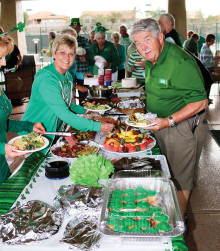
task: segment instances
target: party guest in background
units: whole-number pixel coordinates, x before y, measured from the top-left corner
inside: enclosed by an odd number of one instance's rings
[[[198,42],[200,38],[198,34],[196,33],[194,33],[191,37],[191,38],[185,41],[183,47],[184,50],[188,50],[189,51],[193,54],[198,57],[198,47],[197,40]]]
[[[206,42],[203,46],[201,50],[200,57],[201,62],[202,62],[207,69],[211,72],[215,71],[214,70],[214,67],[213,54],[210,48],[210,46],[214,44],[215,40],[215,35],[213,34],[208,34],[206,37]]]
[[[137,83],[140,84],[144,84],[145,82],[145,78],[143,74],[143,73],[145,70],[145,60],[136,49],[132,52],[131,53],[129,58],[128,59],[127,67],[126,67],[128,72],[131,73],[131,77],[133,77],[137,79]]]
[[[95,37],[95,32],[96,31],[92,30],[89,35],[89,43],[90,45],[96,42]]]
[[[118,50],[119,58],[120,58],[120,62],[118,68],[118,80],[120,80],[124,78],[125,78],[125,64],[124,64],[126,60],[126,50],[125,46],[124,46],[120,44],[119,45],[120,35],[118,32],[113,32],[111,36],[113,42]]]
[[[49,48],[46,54],[48,57],[52,57],[52,47],[54,40],[56,37],[56,33],[52,31],[49,33],[49,37],[50,43],[49,44]]]
[[[90,67],[90,73],[95,74],[93,75],[98,75],[98,67],[95,63],[95,61],[94,57],[98,55],[102,57],[107,61],[103,63],[104,69],[111,69],[112,71],[112,80],[117,81],[118,71],[119,62],[120,62],[117,48],[116,47],[112,42],[106,40],[106,33],[107,29],[100,24],[102,23],[96,23],[97,27],[95,29],[95,35],[96,43],[90,45],[89,55],[88,59],[88,63]]]
[[[158,21],[161,29],[161,32],[164,34],[166,42],[167,41],[178,45],[182,48],[183,46],[181,38],[179,34],[175,29],[175,20],[173,16],[169,13],[163,13],[165,14],[161,14]]]
[[[131,41],[127,32],[127,27],[125,25],[121,25],[120,28],[120,35],[121,33],[120,42],[119,42],[122,46],[123,44],[126,48],[126,52],[127,50],[127,49],[132,42]]]

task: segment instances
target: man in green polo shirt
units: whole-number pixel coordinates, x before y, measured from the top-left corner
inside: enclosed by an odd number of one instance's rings
[[[199,160],[203,143],[207,132],[207,125],[205,122],[205,109],[208,105],[207,98],[201,73],[194,58],[187,53],[178,46],[174,44],[164,41],[164,37],[160,30],[158,23],[153,19],[142,19],[134,24],[131,32],[131,36],[140,54],[146,59],[145,70],[146,79],[145,82],[147,97],[147,108],[149,112],[158,114],[158,118],[152,121],[157,124],[146,128],[154,132],[161,151],[167,158],[171,171],[173,180],[177,188],[177,193],[182,214],[184,217],[190,193],[193,187],[194,172]]]

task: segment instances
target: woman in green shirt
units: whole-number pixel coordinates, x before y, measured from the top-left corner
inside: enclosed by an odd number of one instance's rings
[[[12,158],[26,154],[24,153],[20,153],[13,151],[19,149],[12,145],[7,144],[7,137],[6,132],[12,132],[17,133],[23,130],[29,131],[36,131],[42,133],[45,131],[41,123],[37,123],[33,124],[33,123],[9,119],[12,111],[12,106],[9,100],[1,88],[0,89],[0,184],[11,175],[10,170],[6,160],[5,155],[7,155]],[[6,35],[0,38],[0,67],[6,65],[5,57],[12,52],[14,47],[12,38]]]
[[[73,81],[72,76],[68,71],[69,68],[74,62],[77,45],[76,38],[68,34],[62,34],[55,38],[52,50],[52,54],[54,61],[54,63],[47,66],[37,72],[32,88],[31,97],[23,117],[22,120],[30,121],[33,122],[38,121],[42,122],[46,130],[54,132],[64,130],[65,123],[79,130],[86,131],[88,130],[93,131],[100,131],[108,134],[113,129],[114,125],[109,123],[105,123],[95,122],[91,120],[88,120],[77,115],[78,114],[85,114],[85,109],[78,105],[71,103],[72,99],[72,91]]]

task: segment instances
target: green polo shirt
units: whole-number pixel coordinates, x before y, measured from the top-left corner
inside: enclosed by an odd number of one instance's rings
[[[158,116],[163,118],[173,114],[178,111],[184,107],[189,103],[201,101],[207,99],[207,96],[204,87],[203,79],[200,71],[194,58],[179,47],[179,46],[165,41],[163,49],[157,61],[153,66],[150,61],[146,61],[146,65],[145,69],[146,79],[145,81],[147,97],[147,107],[148,111],[154,113],[158,114]]]

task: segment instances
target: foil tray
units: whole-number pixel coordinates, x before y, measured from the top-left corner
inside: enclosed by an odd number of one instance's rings
[[[176,190],[173,182],[168,179],[162,178],[148,178],[117,178],[109,180],[107,186],[105,190],[104,201],[101,214],[100,223],[100,231],[104,234],[113,237],[125,237],[127,240],[127,237],[131,238],[142,237],[148,238],[150,240],[154,240],[158,238],[166,238],[175,237],[180,235],[184,233],[185,228],[178,202],[176,194]],[[163,209],[163,213],[169,216],[169,220],[168,223],[172,226],[172,230],[168,232],[158,233],[130,233],[132,232],[124,233],[114,232],[107,227],[107,222],[109,215],[108,207],[108,203],[111,199],[110,198],[112,191],[119,189],[125,189],[132,188],[134,189],[141,186],[149,190],[154,190],[157,192],[158,202],[157,206],[159,206]]]
[[[124,178],[128,178],[132,176],[135,177],[150,177],[153,171],[155,170],[148,170],[148,167],[146,166],[141,169],[135,170],[136,169],[126,170],[122,170],[117,172],[113,174],[112,178],[120,178],[120,177]],[[167,161],[165,156],[163,155],[146,155],[144,156],[126,156],[129,158],[134,157],[139,158],[141,158],[139,159],[148,157],[160,161],[162,171],[156,171],[158,172],[160,177],[165,178],[171,178],[171,176]],[[119,159],[125,156],[120,156],[122,157],[116,158]],[[114,162],[113,163],[114,165]]]

